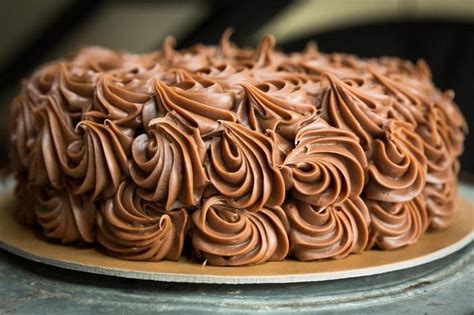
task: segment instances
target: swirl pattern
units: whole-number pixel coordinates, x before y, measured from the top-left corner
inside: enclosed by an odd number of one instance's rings
[[[393,117],[398,120],[405,121],[416,126],[419,123],[424,121],[424,113],[430,102],[429,98],[422,93],[418,93],[418,89],[411,89],[409,85],[393,79],[385,75],[379,73],[371,69],[371,71],[375,79],[379,81],[389,94],[393,95],[393,100],[392,107],[390,110],[389,116]]]
[[[352,199],[348,199],[336,206],[322,207],[316,207],[303,201],[295,200],[290,201],[284,205],[284,209],[290,223],[289,236],[291,251],[296,258],[301,261],[305,261],[328,258],[343,258],[352,253],[360,253],[367,247],[369,236],[370,215],[366,206],[360,197]]]
[[[424,189],[424,193],[426,201],[426,206],[430,219],[430,226],[435,230],[441,230],[446,228],[453,223],[457,211],[456,194],[457,183],[456,180],[456,176],[453,175],[447,182],[440,184],[434,184],[428,183]]]
[[[178,115],[188,122],[193,127],[198,128],[202,136],[204,137],[218,131],[220,127],[218,120],[227,121],[236,121],[235,115],[230,109],[234,107],[232,96],[222,92],[221,87],[210,81],[193,82],[189,81],[182,82],[175,86],[170,87],[157,80],[156,84],[158,107],[158,113],[165,114],[170,111],[174,111]],[[145,122],[149,119],[144,118]],[[152,115],[157,117],[157,114]]]
[[[92,101],[95,89],[95,85],[97,76],[95,73],[79,68],[74,68],[64,63],[59,66],[60,68],[58,82],[58,89],[60,94],[65,100],[65,107],[69,108],[71,112],[80,112],[81,115],[89,110],[92,106]]]
[[[136,192],[137,188],[135,184],[124,181],[120,183],[116,194],[112,198],[104,200],[101,205],[100,211],[97,212],[98,242],[111,254],[127,260],[138,260],[159,261],[164,259],[173,260],[178,260],[183,248],[185,235],[189,225],[189,218],[187,212],[183,209],[178,209],[171,211],[167,211],[157,203],[145,201]]]
[[[437,111],[439,119],[439,128],[446,130],[449,138],[449,143],[450,150],[457,159],[463,151],[464,139],[468,129],[467,124],[462,114],[457,106],[453,101],[454,95],[453,91],[447,91],[438,98],[435,103],[435,110]]]
[[[423,141],[423,147],[427,162],[427,166],[426,183],[439,184],[445,183],[451,179],[454,175],[454,170],[453,165],[455,162],[455,156],[450,147],[449,146],[449,136],[447,130],[443,128],[439,125],[439,119],[436,111],[433,107],[429,107],[427,114],[427,120],[419,124],[416,130],[417,133]]]
[[[273,35],[264,36],[257,48],[240,48],[229,40],[233,31],[228,29],[215,47],[197,44],[186,49],[175,49],[175,38],[166,37],[161,50],[144,54],[135,54],[98,47],[87,47],[68,57],[43,65],[22,83],[21,93],[12,101],[10,148],[13,171],[17,179],[18,217],[25,225],[42,229],[47,237],[63,243],[99,243],[109,255],[130,260],[178,260],[183,253],[198,256],[212,265],[237,266],[281,260],[290,254],[298,260],[342,258],[370,247],[391,249],[414,244],[430,226],[434,230],[446,229],[456,219],[456,183],[467,125],[454,100],[452,91],[442,92],[433,84],[429,68],[423,60],[413,63],[393,57],[362,59],[348,54],[320,52],[314,42],[302,52],[286,54],[278,50]]]
[[[408,245],[415,244],[425,232],[429,225],[429,219],[425,204],[425,200],[422,193],[411,200],[404,202],[388,202],[369,200],[366,201],[371,217],[371,238],[369,242],[369,247],[374,246],[383,249],[393,249]]]
[[[414,131],[412,126],[406,123],[394,120],[390,120],[385,127],[386,129],[386,140],[385,142],[378,139],[374,141],[371,161],[369,162],[368,171],[369,181],[365,188],[365,194],[367,198],[387,202],[405,202],[414,198],[422,192],[426,182],[427,160],[423,150],[423,143],[421,139]]]
[[[57,63],[50,63],[52,64],[47,64],[32,74],[30,79],[23,83],[23,89],[25,92],[25,96],[34,103],[40,102],[42,97],[50,93],[57,79],[59,68]]]
[[[245,209],[236,209],[229,206],[225,198],[221,196],[214,196],[205,201],[201,209],[196,210],[192,215],[193,228],[191,233],[194,249],[211,265],[226,266],[254,265],[268,261],[281,261],[287,256],[289,246],[286,230],[288,225],[285,213],[280,207],[272,208],[263,208],[258,212],[249,211]]]
[[[156,201],[164,205],[167,210],[183,206],[196,206],[200,201],[204,189],[208,181],[203,165],[206,149],[197,129],[190,128],[179,123],[178,117],[170,115],[163,118],[157,118],[151,121],[148,133],[140,135],[134,139],[132,146],[132,164],[130,171],[132,179],[140,188],[137,193],[143,198],[150,201]]]
[[[103,74],[97,79],[96,91],[92,109],[85,116],[94,120],[103,121],[107,119],[114,122],[118,125],[130,127],[136,127],[141,125],[141,113],[143,104],[149,101],[151,97],[147,94],[133,91],[127,89],[121,81],[109,75]]]
[[[94,219],[95,211],[95,207],[89,196],[84,194],[79,196],[74,194],[69,185],[65,185],[65,188],[59,190],[45,186],[35,187],[33,193],[36,202],[35,213],[37,221],[42,228],[45,236],[52,239],[58,240],[62,243],[82,242],[91,243],[95,240],[93,231],[95,223]]]
[[[14,99],[11,106],[11,132],[10,137],[11,149],[10,153],[12,157],[13,167],[17,170],[27,170],[32,161],[31,161],[34,147],[39,128],[39,124],[35,117],[32,103],[28,101],[26,96],[21,95]]]
[[[303,102],[308,100],[305,96],[305,92],[294,87],[292,88],[284,82],[280,81],[274,81],[254,86],[245,83],[243,86],[247,96],[246,102],[242,102],[242,106],[239,112],[239,120],[243,123],[248,124],[252,129],[260,132],[264,132],[269,129],[277,132],[284,137],[293,140],[297,131],[303,126],[313,120],[316,113],[316,109],[314,105]]]
[[[74,179],[74,194],[83,194],[87,192],[92,192],[92,199],[95,200],[100,196],[109,197],[113,195],[117,189],[121,179],[125,175],[129,174],[128,163],[131,150],[132,137],[121,130],[114,122],[107,120],[102,124],[86,120],[80,122],[78,128],[82,130],[83,134],[81,138],[70,143],[67,147],[66,155],[68,159],[68,164],[64,170],[67,175]]]
[[[353,132],[358,138],[364,150],[370,149],[373,139],[383,136],[383,126],[388,109],[389,100],[383,95],[368,95],[357,87],[353,87],[331,74],[325,73],[324,76],[329,81],[329,87],[324,91],[322,102],[321,116],[333,126]]]
[[[42,105],[35,108],[36,121],[40,123],[38,135],[34,143],[33,156],[30,162],[32,166],[29,171],[29,180],[37,185],[51,184],[55,189],[61,189],[64,184],[64,173],[62,170],[66,169],[68,162],[64,153],[68,145],[80,138],[75,131],[72,120],[67,114],[58,99],[52,96],[47,96]]]
[[[265,206],[272,207],[282,205],[285,195],[285,185],[282,174],[275,163],[273,142],[271,138],[251,130],[237,123],[222,122],[223,130],[222,137],[214,137],[210,145],[208,171],[210,181],[217,191],[228,199],[229,205],[236,208],[242,208],[251,211],[256,211]]]
[[[362,191],[365,181],[365,170],[367,166],[367,161],[364,152],[355,136],[346,130],[331,127],[323,119],[319,119],[299,130],[296,136],[297,146],[287,155],[283,165],[291,175],[290,179],[286,179],[292,184],[286,185],[293,188],[291,192],[294,198],[301,200],[313,205],[323,207],[344,202],[347,199],[357,197]]]

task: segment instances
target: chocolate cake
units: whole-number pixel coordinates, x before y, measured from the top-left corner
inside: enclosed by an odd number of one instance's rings
[[[453,91],[440,92],[433,84],[428,66],[422,59],[415,64],[395,58],[362,59],[342,53],[324,54],[311,43],[304,52],[286,54],[276,50],[274,36],[265,36],[256,49],[241,49],[229,40],[230,32],[226,32],[218,46],[196,45],[186,50],[175,50],[173,38],[167,38],[159,52],[138,55],[95,47],[84,48],[72,56],[44,65],[23,82],[21,92],[12,102],[11,154],[17,182],[18,218],[32,228],[39,228],[48,239],[66,244],[90,244],[122,259],[146,261],[177,260],[183,256],[197,262],[225,266],[249,265],[294,258],[303,261],[342,257],[373,248],[388,250],[416,243],[428,229],[444,229],[453,222],[456,212],[456,187],[459,156],[463,150],[466,122],[453,100]]]

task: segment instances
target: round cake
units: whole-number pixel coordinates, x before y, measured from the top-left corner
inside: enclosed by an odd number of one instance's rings
[[[88,244],[122,259],[146,261],[175,260],[185,257],[199,263],[223,266],[249,265],[294,258],[301,261],[343,257],[372,248],[388,250],[416,243],[428,229],[444,229],[453,222],[456,212],[456,184],[466,127],[465,120],[454,102],[452,91],[441,92],[434,86],[428,66],[421,60],[415,64],[396,58],[361,59],[347,54],[319,52],[315,44],[310,44],[303,52],[286,54],[276,50],[274,36],[265,36],[256,49],[238,47],[229,40],[230,32],[225,32],[218,46],[196,45],[186,50],[175,50],[172,37],[165,40],[161,51],[138,55],[95,47],[84,48],[71,57],[44,65],[23,82],[21,93],[12,102],[11,156],[17,182],[17,217],[29,227],[40,229],[46,238],[65,244]]]

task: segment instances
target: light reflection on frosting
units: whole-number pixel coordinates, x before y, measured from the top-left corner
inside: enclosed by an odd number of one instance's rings
[[[376,246],[382,249],[393,249],[408,245],[415,244],[425,232],[429,225],[429,221],[424,196],[420,193],[418,196],[408,201],[395,203],[387,202],[382,202],[371,200],[366,201],[371,217],[371,235],[370,246]]]
[[[222,122],[224,130],[222,136],[213,138],[209,151],[209,163],[207,168],[210,181],[217,191],[228,199],[229,205],[238,208],[242,208],[252,211],[257,211],[264,206],[278,206],[282,204],[285,196],[285,186],[282,174],[275,164],[273,142],[270,137],[247,128],[239,124]]]
[[[146,200],[160,202],[167,210],[183,206],[194,206],[199,203],[204,189],[208,181],[203,165],[206,148],[197,130],[181,124],[178,118],[170,115],[163,118],[156,118],[151,121],[148,133],[137,136],[133,141],[132,148],[131,177],[140,188],[137,193]]]
[[[182,50],[175,48],[176,40],[168,36],[159,52],[133,54],[96,47],[83,48],[70,57],[44,65],[23,82],[21,93],[13,100],[11,108],[11,160],[18,181],[17,196],[23,200],[16,214],[27,225],[39,225],[47,237],[66,243],[97,242],[114,256],[135,260],[180,259],[187,235],[191,238],[190,246],[209,264],[235,266],[284,259],[290,251],[298,260],[341,258],[369,247],[390,249],[412,244],[420,238],[429,226],[434,229],[446,229],[456,217],[456,180],[467,124],[453,100],[453,91],[440,92],[433,84],[428,66],[421,59],[417,64],[391,57],[362,59],[346,54],[324,54],[312,43],[303,52],[287,54],[278,51],[274,36],[265,36],[257,48],[240,48],[229,40],[233,30],[228,29],[217,46],[196,45]]]
[[[136,186],[132,183],[128,183],[124,181],[120,185],[113,198],[104,200],[101,205],[101,209],[97,212],[98,242],[105,247],[108,252],[123,259],[134,260],[140,260],[159,261],[163,259],[178,260],[181,255],[183,247],[185,234],[188,228],[188,213],[183,209],[168,211],[155,203],[145,201],[136,192]]]
[[[285,204],[284,209],[288,217],[290,224],[289,236],[292,254],[299,260],[304,261],[328,258],[343,258],[352,253],[361,253],[367,246],[369,235],[370,216],[367,208],[361,198],[357,197],[353,199],[348,199],[336,206],[320,207],[316,207],[302,201],[294,200]]]
[[[280,207],[272,208],[263,208],[257,212],[249,211],[243,208],[236,209],[229,206],[225,198],[216,196],[205,201],[201,209],[196,210],[192,215],[193,227],[191,234],[192,242],[195,250],[209,263],[213,265],[226,266],[252,265],[270,261],[281,261],[286,257],[289,247],[286,230],[287,226],[286,215]]]
[[[309,125],[299,130],[296,136],[296,146],[286,157],[283,164],[289,175],[287,187],[291,187],[291,193],[295,198],[316,206],[324,207],[341,203],[350,197],[355,198],[361,194],[365,181],[365,171],[367,167],[367,162],[365,154],[356,137],[349,131],[329,126],[324,120],[318,119]]]

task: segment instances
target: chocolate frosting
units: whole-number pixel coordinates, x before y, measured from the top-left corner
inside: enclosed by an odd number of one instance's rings
[[[367,247],[369,235],[370,216],[366,205],[360,197],[356,197],[353,199],[347,199],[336,206],[321,207],[317,207],[303,201],[296,200],[292,200],[284,205],[284,209],[288,217],[291,224],[289,235],[290,243],[292,252],[298,260],[304,261],[327,258],[343,258],[352,253],[360,253]]]
[[[382,249],[392,249],[412,244],[418,241],[420,237],[424,234],[429,225],[428,215],[423,194],[420,194],[410,201],[394,203],[368,200],[367,205],[372,218],[370,248],[373,244]]]
[[[424,61],[413,63],[390,57],[363,59],[340,53],[324,54],[312,43],[301,53],[285,54],[277,50],[275,38],[270,35],[264,37],[258,47],[242,49],[230,41],[232,30],[226,30],[218,46],[197,45],[181,50],[175,49],[175,39],[169,36],[164,42],[161,51],[138,55],[95,47],[84,48],[70,57],[45,64],[23,82],[21,92],[11,104],[11,157],[18,181],[16,192],[20,203],[16,214],[26,224],[39,226],[47,237],[65,243],[97,243],[113,256],[134,260],[179,259],[187,244],[194,249],[188,251],[209,264],[231,266],[254,264],[283,259],[289,255],[301,260],[340,258],[373,247],[391,249],[415,243],[428,228],[441,229],[448,227],[455,217],[456,180],[467,124],[453,100],[453,91],[440,92],[432,82],[430,70]]]
[[[354,198],[360,195],[364,186],[364,172],[367,167],[367,162],[365,154],[356,137],[351,132],[341,129],[332,127],[319,117],[317,120],[299,130],[296,136],[296,146],[286,157],[283,164],[289,175],[287,181],[291,182],[286,186],[292,188],[292,194],[295,198],[316,206],[323,207],[341,203],[350,197]]]
[[[200,209],[196,210],[192,215],[194,227],[191,237],[194,249],[211,264],[215,265],[226,266],[249,265],[262,263],[266,261],[282,261],[286,256],[290,248],[286,231],[288,224],[285,212],[279,207],[271,208],[263,207],[257,212],[240,209],[229,206],[227,200],[221,196],[213,196],[205,201]]]
[[[221,122],[224,129],[221,137],[213,138],[210,145],[208,171],[210,182],[217,191],[228,199],[229,205],[238,208],[243,208],[249,211],[259,211],[264,205],[277,206],[283,203],[285,195],[285,184],[280,170],[276,164],[273,153],[275,149],[270,137],[247,128],[240,124],[234,123]]]
[[[121,258],[131,260],[145,260],[158,261],[163,259],[178,260],[181,254],[189,221],[188,214],[184,209],[178,209],[171,211],[167,211],[156,203],[144,200],[137,192],[137,186],[132,182],[121,182],[115,195],[111,198],[102,201],[100,209],[97,213],[97,222],[98,230],[97,241],[110,253]]]
[[[414,131],[411,125],[395,120],[390,120],[385,126],[385,141],[378,139],[374,140],[368,171],[369,181],[365,189],[365,194],[367,198],[383,201],[394,202],[402,202],[410,200],[419,195],[425,186],[427,167],[426,157],[423,152],[423,144],[420,138]]]
[[[204,188],[208,181],[203,165],[206,149],[204,143],[200,137],[199,130],[180,123],[174,112],[170,112],[166,117],[153,119],[149,124],[148,134],[143,134],[136,137],[132,145],[131,179],[141,188],[137,191],[144,199],[162,204],[167,210],[185,205],[194,206],[200,202]]]
[[[41,226],[46,237],[59,240],[63,243],[80,242],[92,243],[95,239],[93,233],[93,228],[95,224],[95,214],[96,210],[90,196],[84,194],[80,195],[74,194],[68,184],[62,189],[56,189],[42,185],[44,186],[32,188],[35,204],[35,214],[37,223]]]

